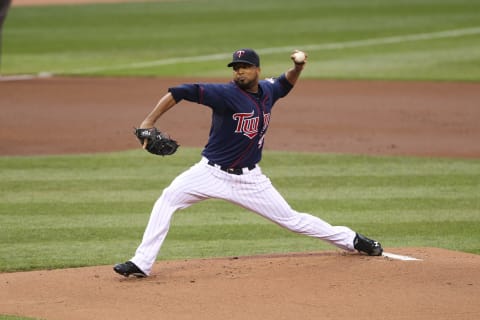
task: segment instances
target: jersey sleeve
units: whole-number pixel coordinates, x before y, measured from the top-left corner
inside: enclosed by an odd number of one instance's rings
[[[184,84],[174,87],[169,88],[168,91],[170,92],[177,103],[182,100],[186,100],[191,102],[195,102],[199,104],[205,105],[213,109],[217,109],[217,110],[225,108],[225,102],[224,95],[227,89],[227,87],[221,84],[214,84],[204,83],[202,84]]]
[[[169,88],[168,90],[172,95],[174,99],[177,103],[181,101],[181,100],[185,100],[193,102],[199,102],[200,96],[200,86],[197,84],[183,84],[178,86]]]
[[[286,74],[283,74],[277,78],[269,78],[261,82],[265,84],[272,96],[273,103],[279,99],[284,97],[290,92],[293,87],[293,86],[287,79],[285,75]]]
[[[282,74],[281,76],[274,80],[274,95],[276,99],[281,98],[285,96],[290,92],[293,87],[293,86],[287,79],[285,74]]]

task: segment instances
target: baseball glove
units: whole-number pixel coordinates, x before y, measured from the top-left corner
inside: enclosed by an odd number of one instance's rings
[[[134,134],[139,140],[142,145],[144,145],[144,140],[148,140],[147,141],[145,148],[147,151],[155,155],[162,155],[160,156],[170,155],[174,154],[179,146],[177,142],[169,137],[166,133],[161,133],[157,128],[153,127],[151,128],[135,128]]]

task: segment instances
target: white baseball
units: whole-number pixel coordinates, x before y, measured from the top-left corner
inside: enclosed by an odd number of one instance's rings
[[[296,63],[301,64],[305,62],[305,59],[306,57],[304,52],[298,51],[293,54],[295,64]]]

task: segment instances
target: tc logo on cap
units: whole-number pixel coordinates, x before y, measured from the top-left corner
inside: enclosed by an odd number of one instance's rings
[[[237,57],[240,58],[245,54],[245,51],[243,50],[238,50],[236,53]]]

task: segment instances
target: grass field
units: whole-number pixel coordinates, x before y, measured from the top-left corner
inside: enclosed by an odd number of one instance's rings
[[[199,159],[199,149],[182,148],[178,155],[160,159],[140,150],[107,154],[70,156],[0,157],[0,226],[0,272],[110,264],[127,259],[132,255],[140,240],[154,201],[174,177]],[[268,151],[264,159],[265,171],[280,191],[295,209],[317,215],[334,224],[348,226],[382,240],[385,247],[432,246],[480,254],[480,215],[480,162],[475,160],[432,159],[284,153]],[[263,253],[335,249],[317,240],[291,233],[251,213],[223,201],[209,200],[177,213],[159,259],[247,255]],[[286,170],[299,162],[303,164],[294,171]]]
[[[206,0],[198,1],[158,2],[37,7],[11,7],[4,28],[2,73],[14,74],[48,72],[56,74],[97,75],[194,76],[225,77],[225,65],[232,52],[240,47],[253,47],[261,53],[264,62],[263,74],[272,75],[284,70],[288,62],[288,56],[293,48],[307,49],[309,56],[309,68],[303,73],[306,78],[365,79],[444,80],[479,81],[480,75],[480,2],[468,0],[400,0],[394,1],[360,0],[325,1],[297,0],[294,5],[290,0],[245,1],[239,6],[236,0]]]
[[[0,315],[0,320],[33,320],[34,318],[19,317],[15,316],[4,315]]]

